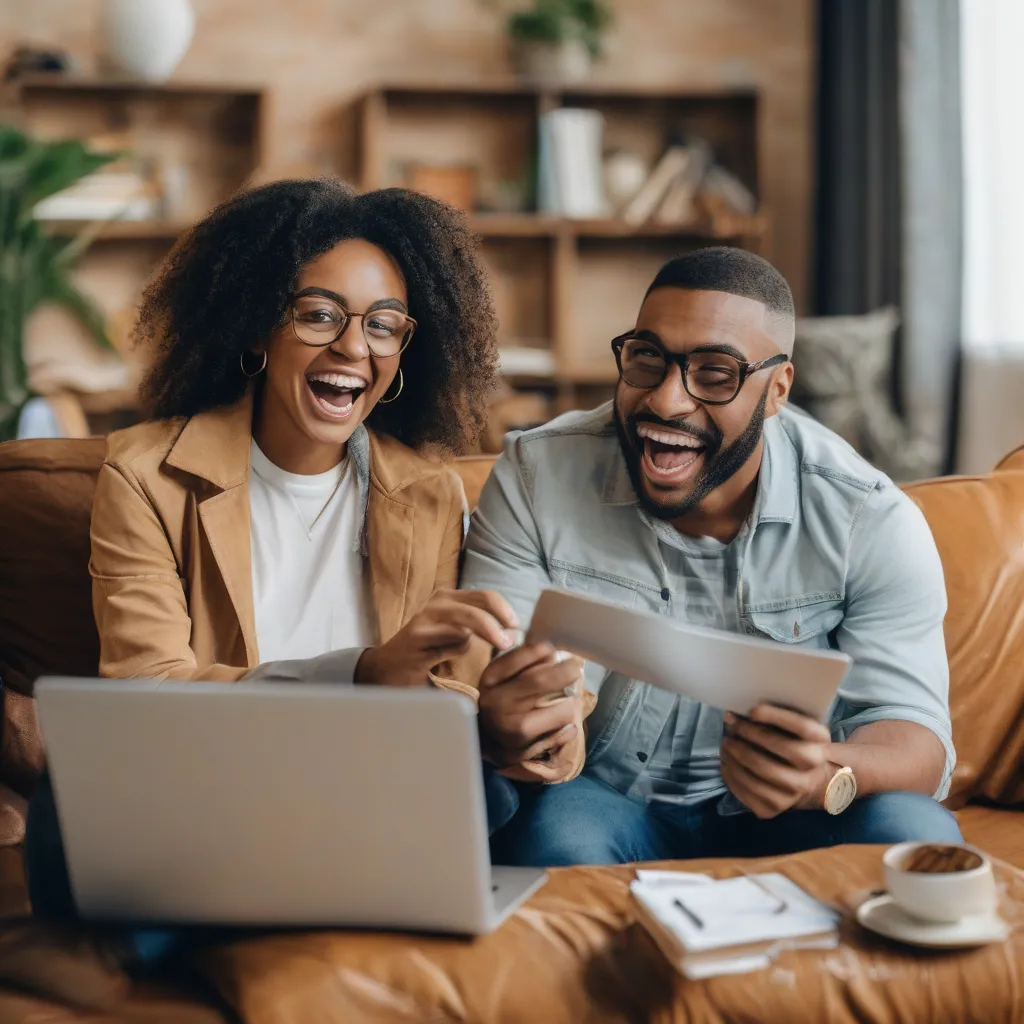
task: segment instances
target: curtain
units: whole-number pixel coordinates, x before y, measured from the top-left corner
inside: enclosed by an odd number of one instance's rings
[[[900,249],[901,232],[899,155],[898,64],[899,0],[821,0],[819,7],[818,184],[816,207],[816,251],[813,288],[815,312],[820,316],[860,314],[899,303],[901,292]]]
[[[960,0],[900,0],[900,92],[902,211],[902,331],[899,355],[902,408],[907,432],[924,454],[923,470],[929,474],[951,470],[953,409],[961,343],[962,215],[960,57]]]
[[[877,426],[886,439],[885,469],[903,478],[937,473],[949,465],[951,419],[960,346],[961,217],[959,107],[959,0],[820,0],[819,11],[818,195],[816,209],[815,309],[819,316],[867,314],[889,307],[898,308],[900,325],[892,353],[891,400],[902,420],[889,411]],[[872,404],[876,419],[884,409],[881,394]]]
[[[1024,443],[1024,302],[1021,298],[1024,279],[1024,133],[1021,129],[1020,101],[1024,95],[1024,4],[1017,0],[964,0],[961,11],[961,62],[964,184],[963,356],[958,467],[963,472],[986,472],[1008,450]]]

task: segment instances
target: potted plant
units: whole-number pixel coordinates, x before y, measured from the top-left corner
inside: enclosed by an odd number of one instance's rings
[[[611,8],[607,0],[533,0],[531,8],[512,10],[507,19],[506,30],[512,44],[513,58],[517,71],[523,78],[540,85],[554,86],[583,80],[589,75],[593,59],[602,55],[602,36],[613,20]]]
[[[34,215],[35,206],[42,200],[66,188],[116,158],[112,155],[91,153],[79,140],[49,142],[34,141],[11,126],[0,125],[0,442],[15,437],[21,409],[31,395],[23,346],[25,326],[30,314],[45,302],[62,306],[75,316],[101,346],[111,348],[101,311],[73,282],[70,271],[103,225],[91,224],[71,240],[50,236]]]

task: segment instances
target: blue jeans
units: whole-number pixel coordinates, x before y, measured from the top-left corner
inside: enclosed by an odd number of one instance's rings
[[[59,921],[76,920],[78,915],[70,885],[64,849],[52,787],[48,775],[43,777],[30,803],[25,843],[25,863],[28,886],[33,912],[37,917]],[[142,972],[164,962],[170,955],[195,942],[237,937],[242,934],[239,929],[124,928],[122,934],[126,965]],[[519,794],[513,783],[498,774],[488,765],[482,765],[489,831],[492,835],[513,817],[519,805]]]
[[[847,843],[894,843],[909,840],[960,842],[961,836],[954,816],[933,799],[913,792],[894,792],[863,797],[837,817],[823,811],[790,811],[767,821],[750,814],[718,815],[716,801],[686,807],[658,802],[646,803],[631,799],[585,774],[571,782],[522,793],[522,806],[509,824],[492,838],[492,853],[496,863],[529,866],[595,865],[691,858],[767,856]]]

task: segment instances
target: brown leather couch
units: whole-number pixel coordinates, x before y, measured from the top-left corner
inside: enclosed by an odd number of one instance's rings
[[[23,835],[25,802],[43,763],[31,687],[40,674],[95,675],[98,647],[90,607],[88,520],[95,476],[104,455],[103,440],[16,442],[0,446],[0,673],[6,688],[0,768],[0,870],[0,982],[14,975],[31,989],[62,979],[61,1004],[12,990],[0,992],[0,1021],[82,1021],[211,1022],[241,1018],[250,1022],[435,1021],[821,1021],[1022,1020],[1019,963],[1024,961],[1024,913],[1006,954],[918,958],[852,936],[837,959],[799,960],[811,954],[786,954],[775,970],[745,977],[688,984],[675,977],[631,921],[625,897],[630,868],[555,871],[549,885],[495,935],[473,942],[435,938],[339,933],[282,936],[235,944],[195,958],[201,989],[132,987],[120,972],[85,949],[77,932],[54,937],[16,920],[27,908],[17,844]],[[907,488],[931,524],[945,566],[949,603],[946,632],[951,671],[950,701],[958,760],[949,802],[958,811],[964,835],[1009,864],[1024,869],[1024,476],[1024,448],[1008,456],[992,475],[924,481]],[[780,868],[829,899],[850,900],[856,890],[879,884],[878,849],[848,846],[787,859]],[[483,457],[458,464],[473,503],[492,463]],[[1002,868],[1006,890],[1024,909],[1024,874]],[[750,869],[750,862],[710,862],[699,867],[721,874]],[[45,945],[46,957],[25,963]]]

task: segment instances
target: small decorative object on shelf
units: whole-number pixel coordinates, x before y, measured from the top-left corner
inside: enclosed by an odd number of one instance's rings
[[[70,56],[62,50],[20,46],[11,53],[4,63],[1,78],[6,83],[14,82],[23,76],[35,74],[64,74],[74,69]]]
[[[514,9],[508,16],[507,31],[512,47],[512,59],[518,75],[532,84],[551,87],[579,82],[589,77],[593,60],[602,54],[602,36],[612,22],[611,6],[603,0],[534,0],[527,9]]]
[[[113,70],[149,81],[162,81],[169,78],[189,48],[195,30],[195,15],[189,0],[106,0],[102,11],[107,60]]]
[[[604,174],[605,188],[608,200],[615,209],[620,209],[636,195],[647,180],[649,169],[647,162],[640,154],[626,150],[612,150],[604,158]]]

